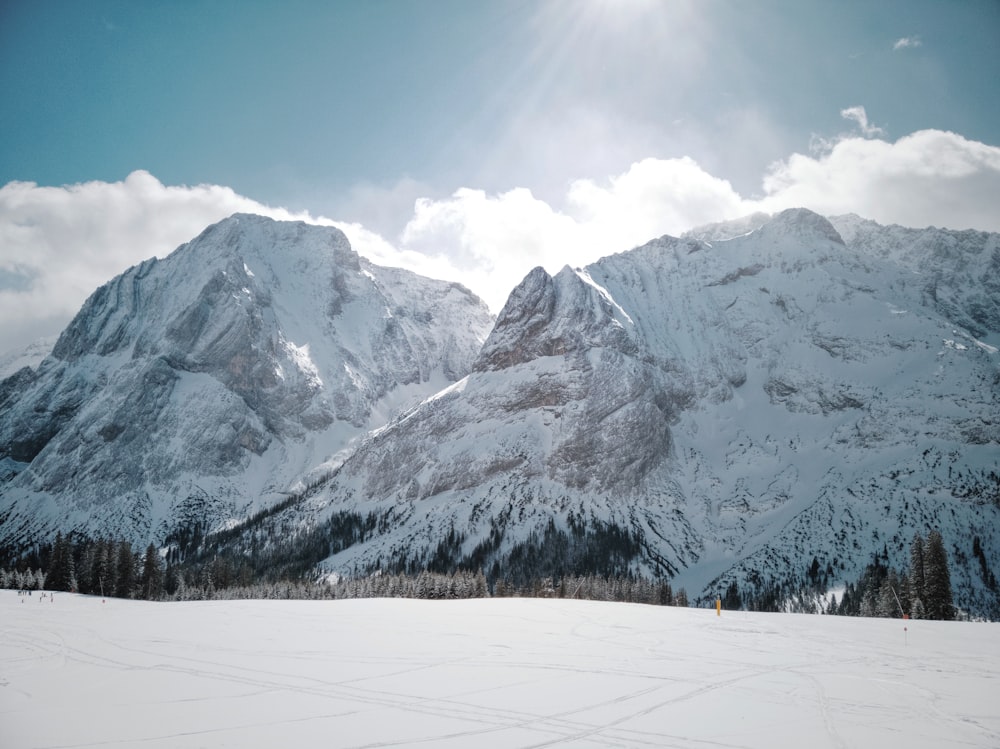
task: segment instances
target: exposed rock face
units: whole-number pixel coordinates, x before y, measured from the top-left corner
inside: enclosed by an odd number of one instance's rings
[[[664,237],[581,269],[533,270],[513,292],[492,328],[483,305],[461,288],[368,264],[334,231],[238,216],[213,228],[166,260],[136,267],[96,293],[42,364],[0,384],[0,532],[5,540],[56,527],[126,528],[151,537],[179,517],[237,518],[307,481],[316,491],[267,521],[282,533],[314,526],[338,511],[378,516],[373,531],[325,561],[328,568],[346,573],[406,562],[416,569],[442,554],[502,568],[554,527],[577,532],[585,522],[629,536],[619,549],[633,571],[669,574],[693,596],[713,597],[735,581],[742,590],[766,590],[818,563],[851,580],[876,552],[903,566],[912,534],[938,528],[957,559],[977,535],[994,569],[1000,566],[1000,360],[998,235],[880,227],[852,216],[831,220],[799,209],[701,228],[681,238]],[[952,568],[957,600],[974,608],[986,591],[974,565]]]
[[[371,264],[352,251],[344,235],[335,229],[239,214],[213,226],[162,261],[151,260],[134,267],[95,292],[36,370],[24,369],[0,385],[0,502],[5,518],[0,529],[4,541],[14,541],[34,525],[120,533],[142,541],[161,534],[175,522],[195,518],[216,524],[278,499],[314,467],[384,419],[398,404],[420,399],[468,372],[493,320],[483,303],[462,287]]]
[[[1000,550],[1000,519],[988,476],[1000,472],[996,413],[1000,413],[1000,359],[992,344],[954,326],[910,279],[911,270],[843,239],[828,219],[796,209],[752,225],[710,227],[713,240],[664,238],[581,269],[533,270],[512,293],[469,376],[370,435],[308,506],[291,509],[284,520],[310,522],[336,510],[377,511],[392,519],[381,533],[328,559],[332,569],[362,569],[402,557],[427,559],[449,531],[459,532],[466,555],[488,543],[497,561],[552,519],[565,528],[573,516],[594,518],[636,532],[644,546],[635,568],[675,573],[675,583],[711,596],[731,580],[752,588],[807,567],[815,556],[849,576],[885,546],[903,562],[911,534],[932,523],[958,544],[974,532]],[[957,498],[951,476],[969,476],[970,498]],[[956,586],[972,597],[978,583],[970,577]]]
[[[902,284],[919,287],[923,296],[922,302],[978,338],[1000,333],[1000,235],[970,230],[954,231],[934,228],[914,229],[897,226],[884,226],[852,215],[831,218],[847,242],[868,254],[894,261],[911,271],[910,277],[901,279]]]

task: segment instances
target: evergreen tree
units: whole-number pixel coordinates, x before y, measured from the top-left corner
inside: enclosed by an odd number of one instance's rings
[[[117,582],[114,591],[114,595],[121,598],[131,598],[135,589],[136,574],[135,558],[130,543],[122,540],[118,545],[117,556]]]
[[[145,552],[141,582],[142,593],[145,598],[149,600],[154,600],[159,597],[162,591],[163,583],[163,573],[160,563],[160,556],[155,546],[151,542]]]
[[[77,591],[83,594],[88,594],[99,593],[100,591],[92,586],[93,577],[92,572],[95,562],[97,546],[93,541],[87,541],[83,546],[79,554],[79,564],[76,565],[77,573]]]
[[[71,543],[69,539],[63,536],[60,531],[57,535],[53,549],[46,581],[48,589],[55,591],[72,591],[75,585],[75,576]]]
[[[897,592],[901,608],[904,614],[910,614],[912,607],[909,575],[904,571],[899,576],[899,586],[896,591]]]
[[[837,599],[835,594],[831,594],[830,599],[827,605],[825,612],[828,615],[838,615],[838,604]]]
[[[914,618],[922,618],[926,615],[925,608],[926,604],[925,599],[926,592],[925,587],[924,541],[919,533],[916,533],[911,541],[910,550],[910,571],[909,575],[911,607],[910,615]],[[919,617],[917,610],[919,605]]]
[[[927,538],[924,551],[924,575],[925,597],[924,604],[928,618],[949,620],[954,618],[954,609],[952,592],[946,552],[941,534],[936,530],[930,532]]]
[[[891,569],[881,583],[877,608],[877,614],[879,617],[890,618],[901,615],[897,598],[896,589],[899,587],[898,576],[895,570]]]
[[[734,580],[733,582],[731,582],[722,598],[722,606],[727,610],[740,610],[742,607],[742,603],[737,584]]]
[[[91,588],[94,593],[99,593],[103,596],[114,596],[117,585],[117,562],[114,544],[109,540],[102,539],[97,542],[91,572]]]

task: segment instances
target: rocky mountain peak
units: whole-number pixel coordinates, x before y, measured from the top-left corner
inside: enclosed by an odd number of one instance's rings
[[[499,370],[546,356],[562,356],[583,352],[595,347],[608,347],[631,353],[635,353],[635,343],[630,334],[632,322],[606,291],[593,280],[587,271],[566,266],[553,278],[541,267],[533,269],[510,295],[474,366],[475,371]]]
[[[563,531],[577,544],[581,520],[642,538],[631,569],[674,574],[677,584],[711,596],[731,582],[759,594],[813,561],[864,563],[889,540],[898,548],[934,517],[958,542],[972,531],[1000,546],[995,509],[948,500],[944,487],[961,473],[967,491],[983,497],[996,473],[998,354],[993,346],[956,330],[925,298],[910,270],[845,242],[829,220],[809,211],[798,210],[712,229],[712,239],[663,237],[580,269],[564,268],[554,276],[537,267],[513,290],[469,376],[408,412],[366,441],[308,504],[313,515],[363,508],[386,518],[385,529],[325,560],[330,570],[366,569],[400,557],[418,565],[442,552],[441,529],[449,529],[452,559],[509,569],[530,552],[544,558],[551,548],[536,539]],[[964,581],[967,597],[979,589],[975,580]]]
[[[44,493],[49,518],[83,518],[84,527],[98,527],[102,521],[140,542],[193,515],[212,524],[274,501],[308,473],[407,402],[420,400],[468,372],[493,320],[484,303],[462,287],[375,265],[357,256],[340,230],[239,214],[215,224],[165,258],[136,265],[95,292],[60,337],[52,353],[30,377],[4,383],[0,437],[0,461],[6,481],[0,488],[3,509],[28,508]],[[82,487],[70,477],[87,475]]]

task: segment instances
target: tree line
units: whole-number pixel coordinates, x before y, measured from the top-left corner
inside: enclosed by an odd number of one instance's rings
[[[431,554],[421,559],[398,560],[394,566],[345,577],[329,576],[317,581],[314,556],[352,545],[378,529],[378,517],[346,514],[333,516],[324,526],[325,534],[307,539],[312,551],[277,566],[261,548],[242,551],[204,534],[199,526],[179,534],[164,555],[153,543],[140,553],[127,541],[58,534],[52,544],[42,545],[17,559],[5,558],[0,574],[0,587],[76,592],[85,594],[164,601],[245,598],[290,598],[327,599],[377,597],[440,599],[517,596],[568,598],[681,606],[689,606],[686,590],[674,591],[666,578],[647,578],[630,572],[627,560],[638,551],[636,538],[613,527],[587,524],[576,518],[565,533],[552,524],[516,545],[507,570],[494,563],[476,568],[462,562],[483,561],[498,543],[498,532],[467,556],[461,554],[462,538],[452,531]],[[909,566],[899,571],[889,566],[887,549],[873,557],[857,581],[847,584],[839,600],[827,594],[836,574],[836,563],[823,566],[815,558],[802,577],[766,582],[750,577],[751,585],[742,591],[733,581],[718,595],[727,610],[794,611],[858,616],[954,619],[955,615],[947,553],[940,533],[932,530],[925,539],[918,532],[910,543]],[[994,592],[998,586],[977,537],[972,550]]]
[[[910,561],[908,569],[897,570],[888,566],[885,559],[876,556],[866,568],[857,582],[847,586],[840,601],[831,600],[826,613],[846,615],[878,617],[907,617],[917,619],[952,620],[956,618],[947,553],[940,533],[932,530],[925,539],[917,532],[910,543]]]
[[[788,575],[778,580],[764,580],[752,574],[748,576],[748,585],[741,591],[736,582],[730,582],[721,596],[724,608],[774,612],[817,613],[848,616],[883,617],[906,617],[916,619],[953,620],[958,613],[954,605],[948,557],[941,534],[933,529],[926,538],[917,532],[909,545],[909,565],[901,569],[890,567],[887,547],[874,555],[857,580],[847,583],[839,599],[828,591],[836,585],[837,559],[823,567],[815,557],[803,576]],[[978,538],[974,538],[974,552],[983,568],[984,579],[996,593],[996,581],[985,562],[985,556]]]
[[[383,571],[348,577],[330,576],[318,581],[313,573],[264,579],[250,574],[251,566],[234,564],[230,555],[223,553],[206,560],[203,547],[196,551],[195,540],[205,540],[198,527],[183,535],[185,556],[174,545],[163,555],[152,543],[141,554],[127,541],[58,534],[53,544],[44,544],[16,559],[7,558],[0,575],[0,588],[73,592],[100,596],[166,601],[269,598],[333,599],[383,597],[402,597],[426,599],[452,599],[494,597],[551,597],[681,606],[690,604],[685,590],[674,591],[668,580],[633,575],[569,574],[530,577],[525,566],[518,564],[514,575],[489,580],[482,570],[460,569],[447,564],[444,549],[456,541],[446,537],[432,558],[438,569],[413,570],[412,559],[395,571]],[[373,530],[373,518],[335,517],[328,526],[336,538],[329,542],[336,548],[348,537],[358,538]],[[529,557],[537,552],[537,537],[520,547]],[[578,528],[574,535],[582,538],[585,534]],[[551,527],[546,531],[550,541],[554,531]]]
[[[128,541],[107,539],[93,540],[59,532],[52,544],[43,544],[0,569],[0,587],[29,590],[40,589],[125,598],[141,598],[156,600],[162,595],[165,578],[162,560],[158,549],[151,543],[142,554],[137,553]]]

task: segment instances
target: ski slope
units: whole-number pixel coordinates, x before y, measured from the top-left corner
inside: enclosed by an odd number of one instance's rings
[[[6,749],[70,747],[478,747],[767,747],[1000,747],[1000,641],[996,624],[920,622],[904,621],[732,612],[562,600],[500,599],[461,601],[368,600],[151,603],[56,594],[54,599],[20,598],[15,591],[0,591],[0,745]]]

